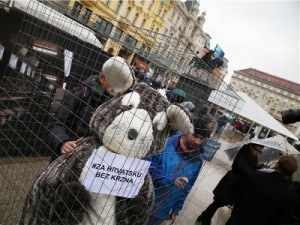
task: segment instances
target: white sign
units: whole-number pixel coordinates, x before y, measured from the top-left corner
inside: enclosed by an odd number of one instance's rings
[[[128,157],[106,151],[104,145],[98,149],[94,149],[92,154],[88,161],[86,166],[88,166],[86,175],[83,179],[82,183],[88,191],[98,193],[107,194],[115,196],[125,197],[130,198],[134,198],[138,193],[144,182],[144,178],[147,172],[150,165],[150,162],[132,157]]]

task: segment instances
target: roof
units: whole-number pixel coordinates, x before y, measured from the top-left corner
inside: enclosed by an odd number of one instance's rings
[[[197,0],[187,0],[182,4],[184,4],[188,12],[190,12],[197,3],[198,3]]]
[[[251,68],[246,68],[248,69],[244,69],[236,71],[235,72],[242,74],[243,74],[254,77],[260,79],[270,82],[287,89],[296,91],[300,92],[300,84],[284,79],[267,73]]]
[[[278,121],[260,106],[251,98],[249,96],[242,92],[237,92],[240,96],[245,102],[239,112],[234,112],[250,120],[262,125],[279,133],[283,135],[291,138],[295,140],[299,139],[285,127]]]
[[[94,45],[99,48],[103,47],[100,41],[96,37],[93,31],[72,19],[39,2],[36,0],[14,0],[12,6],[29,14],[62,30],[70,34],[75,36],[84,41]]]
[[[243,92],[235,92],[240,96],[242,100],[237,99],[220,92],[212,92],[208,100],[213,103],[220,106],[241,116],[255,122],[279,133],[283,135],[291,138],[298,141],[298,138],[278,121],[271,115],[260,106],[256,102]]]

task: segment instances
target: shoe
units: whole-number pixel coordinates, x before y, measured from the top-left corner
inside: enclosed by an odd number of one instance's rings
[[[210,225],[210,222],[206,222],[208,221],[204,222],[198,221],[196,219],[195,225]]]
[[[195,225],[210,225],[210,222],[203,222],[197,221],[196,220]]]
[[[211,221],[206,219],[204,219],[200,216],[202,216],[201,214],[197,219],[195,223],[195,225],[211,225]]]

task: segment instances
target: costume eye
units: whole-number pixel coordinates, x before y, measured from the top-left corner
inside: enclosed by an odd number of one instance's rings
[[[135,140],[137,138],[138,134],[137,130],[135,129],[131,129],[129,130],[127,135],[129,140]]]
[[[140,100],[140,95],[136,92],[135,91],[133,92],[128,93],[125,95],[124,96],[122,100],[122,105],[125,106],[132,106],[133,108],[137,108],[138,104],[139,106]]]

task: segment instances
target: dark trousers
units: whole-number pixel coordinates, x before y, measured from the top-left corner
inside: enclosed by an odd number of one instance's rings
[[[197,221],[202,222],[209,222],[209,224],[211,220],[218,208],[222,207],[228,204],[225,202],[215,198],[213,202],[208,206],[206,210],[202,212],[202,214],[198,217]]]
[[[148,225],[159,225],[165,221],[166,220],[161,219],[151,216],[148,222]]]

